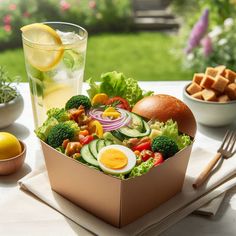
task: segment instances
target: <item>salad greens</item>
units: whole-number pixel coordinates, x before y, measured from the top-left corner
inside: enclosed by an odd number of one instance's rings
[[[61,122],[66,121],[70,119],[69,113],[63,108],[52,108],[48,110],[47,113],[48,118],[54,117],[53,118],[57,119],[58,122]]]
[[[102,74],[100,80],[101,82],[102,83],[98,84],[91,78],[87,81],[90,87],[87,91],[89,95],[90,98],[94,97],[96,94],[101,93],[105,93],[110,97],[119,96],[127,100],[132,107],[137,101],[138,101],[144,97],[147,96],[151,95],[154,93],[151,91],[145,92],[139,87],[138,83],[135,79],[131,78],[127,78],[123,73],[119,73],[115,71],[111,72],[108,72],[104,74]]]
[[[180,150],[187,146],[191,144],[191,140],[189,136],[184,134],[180,134],[178,130],[178,127],[177,122],[175,122],[171,119],[165,122],[163,122],[155,121],[154,123],[150,125],[150,128],[153,130],[158,130],[157,135],[161,135],[166,136],[170,138],[174,141],[175,141],[179,149]],[[152,138],[154,138],[153,136]]]
[[[43,124],[42,126],[38,127],[35,131],[36,134],[38,138],[42,139],[41,140],[46,142],[47,140],[48,135],[50,130],[56,125],[59,123],[57,119],[53,117],[49,117],[51,118],[47,118],[47,119]]]
[[[134,167],[130,173],[129,176],[130,177],[140,176],[146,173],[154,166],[154,162],[153,158],[149,158],[147,161],[143,162],[139,165]]]
[[[47,111],[47,118],[43,124],[43,125],[37,128],[36,128],[35,132],[36,134],[41,140],[46,141],[50,130],[56,125],[61,122],[69,121],[70,119],[69,113],[63,108],[52,108]]]
[[[35,130],[36,135],[42,140],[58,151],[90,167],[111,175],[122,180],[143,175],[151,169],[164,162],[167,158],[171,157],[180,150],[191,144],[191,138],[187,135],[179,133],[177,122],[170,120],[163,122],[152,120],[146,121],[140,116],[130,111],[133,105],[145,96],[152,94],[152,92],[145,93],[134,79],[125,77],[124,74],[113,71],[101,75],[101,83],[96,83],[92,78],[88,80],[89,86],[88,94],[90,98],[84,95],[78,95],[74,96],[68,100],[63,108],[53,108],[47,111],[47,118],[43,124]],[[107,150],[105,155],[102,150]],[[120,158],[110,158],[118,156]],[[116,105],[117,98],[119,102]],[[112,107],[108,106],[112,103]],[[119,166],[118,170],[115,166]],[[117,145],[112,147],[113,144]]]

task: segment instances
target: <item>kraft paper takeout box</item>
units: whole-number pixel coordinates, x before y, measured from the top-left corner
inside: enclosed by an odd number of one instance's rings
[[[50,182],[52,189],[63,196],[87,211],[109,223],[117,227],[122,227],[130,223],[155,208],[181,191],[192,147],[192,144],[165,161],[165,162],[152,169],[147,173],[139,177],[132,178],[125,180],[121,180],[89,167],[57,151],[42,141],[41,143]]]

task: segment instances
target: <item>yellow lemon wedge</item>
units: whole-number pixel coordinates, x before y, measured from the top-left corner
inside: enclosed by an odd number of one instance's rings
[[[57,65],[60,61],[63,55],[64,50],[63,45],[61,39],[55,30],[49,26],[41,23],[36,23],[28,25],[22,27],[21,30],[23,32],[24,50],[25,56],[28,61],[32,66],[41,71],[48,71]]]
[[[103,93],[99,93],[97,94],[93,97],[91,102],[93,106],[94,105],[101,104],[105,104],[108,100],[109,98],[107,94]]]

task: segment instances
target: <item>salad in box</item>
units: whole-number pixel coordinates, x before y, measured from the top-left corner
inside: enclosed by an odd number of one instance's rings
[[[171,119],[171,118],[164,122],[154,119],[149,120],[131,111],[132,107],[139,101],[145,97],[152,96],[152,92],[146,92],[142,90],[134,79],[125,77],[122,73],[111,72],[102,75],[100,84],[95,83],[91,78],[88,82],[90,87],[88,91],[89,97],[84,95],[77,95],[70,98],[66,103],[64,108],[55,108],[48,110],[47,114],[48,118],[43,125],[35,130],[36,133],[39,138],[53,148],[69,157],[74,159],[86,166],[123,180],[143,175],[153,168],[161,164],[192,143],[191,136],[179,132],[177,122]]]

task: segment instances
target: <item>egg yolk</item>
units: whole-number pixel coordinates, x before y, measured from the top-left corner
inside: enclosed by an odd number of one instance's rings
[[[100,161],[102,164],[108,168],[113,169],[120,169],[126,166],[128,162],[128,158],[127,157],[124,153],[119,150],[115,149],[110,149],[105,151],[104,151],[101,156]]]

